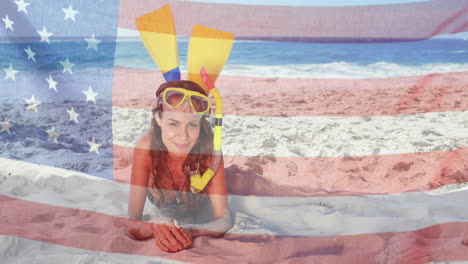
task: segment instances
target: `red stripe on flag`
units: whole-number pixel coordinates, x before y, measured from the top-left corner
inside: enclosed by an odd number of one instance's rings
[[[441,34],[450,34],[459,32],[468,31],[466,18],[468,14],[468,3],[463,0],[454,0],[448,1],[440,0],[401,4],[339,7],[315,7],[248,5],[224,4],[163,0],[156,1],[150,0],[141,0],[137,6],[132,0],[122,0],[119,18],[119,27],[136,29],[135,19],[141,15],[160,8],[164,5],[170,4],[177,27],[177,34],[184,35],[189,35],[194,24],[199,24],[209,27],[222,29],[235,34],[237,39],[265,39],[311,41],[362,41],[366,42],[370,40],[385,41],[424,39]]]
[[[451,150],[453,151],[386,155],[376,155],[356,157],[312,157],[308,158],[296,157],[262,157],[224,156],[225,170],[229,194],[246,195],[295,197],[328,196],[401,193],[411,191],[426,191],[450,184],[468,182],[468,147]],[[125,147],[114,145],[115,180],[126,183],[130,183],[132,157],[133,149]]]
[[[193,248],[175,254],[162,252],[155,245],[154,240],[135,241],[126,236],[121,226],[129,220],[100,213],[83,210],[53,206],[17,199],[1,195],[0,200],[0,234],[24,238],[88,250],[161,257],[169,259],[194,263],[277,263],[281,262],[296,263],[404,263],[413,264],[434,261],[468,261],[468,223],[452,222],[432,226],[419,230],[404,232],[394,232],[338,236],[304,237],[262,235],[227,234],[221,239],[206,237],[196,239]]]
[[[224,115],[292,116],[379,116],[451,111],[463,111],[468,110],[468,101],[462,98],[468,98],[468,75],[465,71],[451,73],[432,74],[424,76],[391,78],[373,79],[337,79],[287,78],[266,78],[238,76],[220,76],[216,83],[223,99]],[[113,105],[122,107],[151,109],[151,104],[156,90],[164,81],[158,70],[150,70],[116,67],[114,71],[113,86]]]

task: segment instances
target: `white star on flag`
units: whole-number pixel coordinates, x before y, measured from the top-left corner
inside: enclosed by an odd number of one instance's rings
[[[92,38],[85,38],[85,39],[87,42],[87,50],[91,48],[96,50],[97,52],[97,45],[101,43],[101,40],[99,40],[95,38],[95,34],[93,33],[91,37]]]
[[[41,102],[36,100],[35,97],[35,95],[31,95],[33,96],[29,99],[24,99],[27,105],[26,111],[27,110],[32,110],[36,112],[37,114],[38,110],[37,108],[39,104],[41,104]]]
[[[35,53],[31,50],[30,46],[29,45],[27,49],[24,49],[28,56],[28,60],[30,60],[30,59],[34,61],[35,63],[36,61],[34,56],[37,54]]]
[[[68,72],[73,75],[72,68],[76,65],[70,62],[68,56],[65,61],[59,61],[61,65],[65,68],[63,68],[63,73]]]
[[[4,70],[6,74],[4,79],[6,80],[11,78],[12,79],[15,81],[16,81],[15,76],[19,71],[14,69],[11,63],[9,66],[9,68],[3,68],[3,70]]]
[[[99,148],[101,145],[102,144],[98,144],[95,142],[95,138],[93,136],[92,141],[87,141],[87,143],[88,143],[90,147],[89,152],[97,152],[95,153],[99,154]]]
[[[19,12],[23,11],[26,15],[27,14],[27,10],[26,7],[30,5],[29,4],[28,2],[24,2],[24,0],[20,0],[16,1],[13,1],[17,4],[18,8],[18,12]]]
[[[7,13],[4,19],[3,17],[2,20],[4,21],[5,25],[5,29],[11,29],[9,30],[14,31],[13,27],[11,26],[15,23],[9,19]]]
[[[79,114],[75,112],[74,108],[72,107],[69,111],[67,108],[67,111],[70,116],[69,122],[70,121],[75,121],[73,122],[78,123],[77,116],[78,118]]]
[[[53,79],[51,75],[50,74],[48,79],[46,78],[47,83],[48,81],[49,89],[54,89],[56,93],[57,91],[56,85],[59,84],[55,81]]]
[[[90,85],[88,89],[89,90],[83,90],[83,92],[86,96],[86,102],[91,101],[95,103],[96,105],[96,101],[95,99],[98,94],[96,91],[95,93]]]
[[[50,44],[49,37],[53,35],[53,33],[49,32],[47,32],[47,30],[45,26],[44,26],[42,31],[37,31],[41,37],[40,43],[41,42],[46,42]]]
[[[11,134],[10,129],[13,125],[14,124],[9,123],[9,121],[6,117],[3,122],[0,122],[1,130],[0,128],[0,133],[4,132],[8,132],[6,133]]]
[[[60,136],[60,134],[55,131],[55,127],[52,127],[52,128],[46,131],[48,135],[48,139],[49,141],[53,141],[54,143],[58,143],[58,139],[57,141],[58,136]]]
[[[71,19],[74,23],[75,21],[75,15],[79,13],[79,11],[73,10],[72,5],[69,5],[68,9],[62,8],[62,10],[65,14],[64,20]]]

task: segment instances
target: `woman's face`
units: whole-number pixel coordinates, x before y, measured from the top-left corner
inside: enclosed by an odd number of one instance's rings
[[[179,111],[176,110],[172,111],[164,111],[160,119],[158,112],[153,115],[161,129],[162,133],[162,140],[168,151],[171,155],[180,156],[187,156],[188,154],[196,144],[200,134],[200,130],[201,116],[185,111]]]

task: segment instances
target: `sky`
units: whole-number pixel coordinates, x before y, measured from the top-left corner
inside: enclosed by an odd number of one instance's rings
[[[198,2],[215,3],[238,4],[265,5],[271,5],[294,6],[346,6],[369,5],[394,4],[406,3],[415,2],[425,2],[430,0],[286,0],[288,1],[282,0],[185,0],[183,1]]]

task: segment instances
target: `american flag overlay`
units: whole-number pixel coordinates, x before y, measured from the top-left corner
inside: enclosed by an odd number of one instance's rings
[[[83,1],[70,2],[63,6],[55,1],[45,2],[38,6],[24,1],[2,1],[1,5],[5,26],[1,36],[2,42],[2,73],[4,77],[1,82],[2,114],[2,143],[1,157],[19,160],[84,172],[111,179],[113,174],[112,127],[111,102],[113,61],[115,45],[118,6],[107,5],[103,2],[91,7]],[[96,153],[106,157],[106,162],[96,162],[95,157]],[[106,10],[102,15],[95,10]]]
[[[0,263],[409,263],[468,263],[468,4],[467,0],[293,1],[254,0],[250,1],[210,0],[68,0],[64,1],[0,0]],[[187,52],[193,25],[200,25],[234,33],[235,39],[231,54],[216,82],[223,100],[223,153],[229,205],[235,223],[222,238],[204,236],[195,239],[192,248],[175,253],[162,252],[151,239],[136,242],[125,231],[133,152],[136,143],[150,128],[155,91],[165,80],[142,43],[135,19],[169,4],[174,15],[182,80],[187,78]],[[144,216],[150,217],[153,210],[151,203],[146,202]]]

